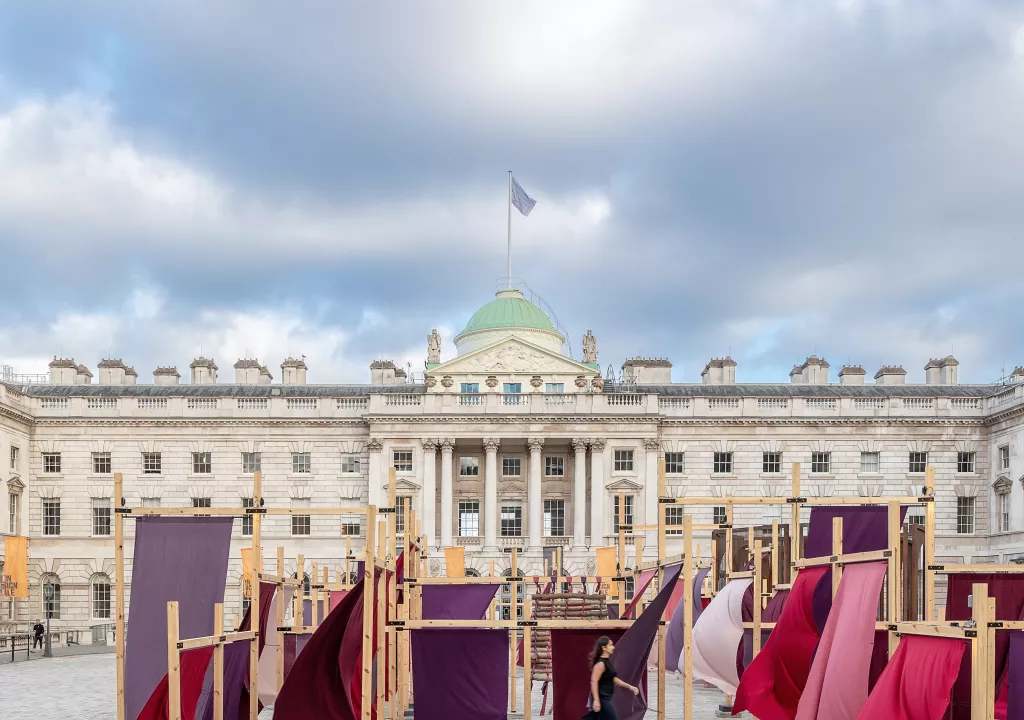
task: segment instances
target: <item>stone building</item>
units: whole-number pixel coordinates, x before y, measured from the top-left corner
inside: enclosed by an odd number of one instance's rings
[[[0,619],[11,617],[21,626],[42,614],[42,587],[60,589],[52,611],[54,626],[81,628],[112,619],[111,473],[124,473],[127,504],[145,507],[244,507],[251,499],[253,470],[262,469],[265,503],[292,508],[383,505],[389,466],[397,470],[400,526],[411,506],[429,540],[431,573],[440,572],[441,546],[465,545],[470,572],[510,567],[506,548],[519,547],[524,574],[540,574],[544,547],[563,546],[566,572],[592,575],[594,548],[614,542],[618,498],[624,494],[626,521],[638,525],[656,522],[658,458],[665,457],[669,490],[676,497],[788,494],[792,463],[801,462],[805,494],[847,496],[918,494],[927,465],[935,467],[939,559],[949,562],[1008,562],[1024,557],[1024,368],[1003,384],[959,385],[955,358],[928,361],[925,384],[907,384],[903,367],[881,367],[868,384],[864,367],[846,366],[830,381],[830,363],[813,355],[792,369],[789,384],[738,384],[736,362],[728,357],[708,361],[699,383],[673,383],[668,359],[627,359],[615,383],[601,377],[596,338],[587,332],[581,362],[567,355],[565,335],[538,306],[508,289],[480,309],[454,339],[458,356],[442,363],[436,330],[428,338],[424,373],[415,380],[388,359],[372,363],[370,385],[309,385],[305,360],[289,358],[280,364],[280,383],[259,360],[240,359],[231,382],[219,377],[215,359],[200,357],[191,362],[188,384],[175,367],[157,367],[151,383],[139,384],[134,370],[114,358],[98,363],[98,379],[73,359],[54,359],[48,377],[5,376],[0,386],[0,481],[7,498],[0,531],[29,536],[30,599],[0,603]],[[364,530],[359,516],[268,516],[263,525],[265,554],[284,544],[291,573],[298,553],[338,567],[347,539],[359,550]],[[240,549],[248,544],[249,524],[236,519],[227,612],[240,611]],[[737,511],[738,526],[781,517],[781,511],[749,507]],[[717,507],[693,508],[699,523],[721,518]],[[672,509],[669,525],[681,523],[681,510]],[[125,548],[130,555],[132,521]]]

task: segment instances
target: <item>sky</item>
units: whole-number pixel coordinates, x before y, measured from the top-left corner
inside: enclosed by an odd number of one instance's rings
[[[905,366],[908,382],[922,382],[927,359],[955,354],[962,382],[994,382],[1024,360],[1024,4],[1002,0],[822,0],[477,2],[221,1],[95,3],[9,1],[0,19],[0,361],[21,373],[42,373],[55,354],[94,367],[104,357],[123,358],[147,383],[158,364],[186,369],[196,355],[214,356],[228,382],[236,359],[256,356],[279,380],[281,360],[305,354],[311,382],[369,382],[369,362],[382,356],[422,372],[430,329],[441,332],[445,359],[454,355],[453,337],[500,286],[506,271],[508,169],[538,202],[531,216],[513,216],[513,272],[551,305],[580,358],[582,335],[592,329],[603,369],[635,356],[669,358],[675,382],[697,382],[708,359],[731,354],[738,382],[786,382],[791,368],[813,353],[831,362],[833,382],[844,364]]]

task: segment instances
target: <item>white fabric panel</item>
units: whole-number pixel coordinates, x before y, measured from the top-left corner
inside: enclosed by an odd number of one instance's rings
[[[742,618],[742,604],[744,593],[752,582],[749,578],[729,582],[715,597],[703,611],[693,630],[692,666],[694,680],[703,680],[714,685],[727,695],[734,695],[739,683],[736,666],[737,651],[743,635]],[[681,654],[678,667],[684,667],[684,659]]]

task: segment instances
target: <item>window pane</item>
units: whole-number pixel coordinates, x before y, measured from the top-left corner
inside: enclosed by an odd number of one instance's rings
[[[479,477],[479,458],[475,457],[460,457],[460,467],[459,474],[463,477]]]
[[[55,576],[51,575],[44,582],[41,589],[42,593],[43,607],[44,617],[51,619],[61,619],[61,586],[59,581]]]
[[[261,471],[261,452],[244,452],[242,455],[242,473],[253,473],[257,471]]]
[[[458,510],[459,514],[459,535],[463,537],[475,537],[479,536],[479,501],[460,501]]]
[[[461,393],[466,394],[472,394],[479,393],[479,383],[461,383]]]
[[[143,474],[160,474],[162,470],[162,460],[161,453],[142,453]]]
[[[292,474],[306,474],[311,473],[311,453],[292,453]]]
[[[253,516],[249,514],[244,514],[241,519],[241,532],[243,536],[251,536],[253,528]],[[242,508],[253,508],[253,498],[242,498]]]
[[[511,458],[507,457],[503,459],[503,466],[502,470],[503,476],[510,477],[518,477],[521,473],[521,458]]]
[[[763,464],[762,473],[781,473],[781,453],[775,452],[773,453],[763,453]]]
[[[560,477],[564,476],[564,458],[557,456],[545,456],[545,475],[551,477]]]
[[[713,472],[719,474],[730,474],[732,471],[732,452],[714,452],[714,461]]]
[[[545,391],[548,393],[560,394],[564,393],[564,383],[546,383],[545,387]]]
[[[212,473],[212,453],[208,452],[192,452],[193,474],[208,474]]]
[[[61,471],[61,453],[43,453],[43,472],[50,474],[59,474]]]
[[[99,579],[93,582],[92,591],[92,617],[99,619],[109,619],[111,616],[111,587],[108,579]]]
[[[292,536],[308,536],[311,532],[311,516],[307,515],[296,515],[291,515],[292,523]],[[293,508],[308,508],[311,501],[307,498],[297,498],[292,501]]]
[[[92,501],[92,534],[95,536],[109,536],[111,533],[111,504],[109,499],[103,498],[94,498]]]
[[[411,450],[405,451],[406,450],[397,450],[393,452],[393,462],[396,472],[412,472],[413,468],[413,454]]]
[[[727,523],[727,514],[725,506],[713,506],[713,523],[721,525]]]
[[[682,528],[684,521],[684,507],[679,505],[670,505],[665,508],[666,516],[666,533],[675,535],[682,534]]]
[[[880,472],[880,456],[878,452],[861,452],[861,473],[872,474],[876,474]]]
[[[522,533],[522,507],[518,505],[503,505],[501,509],[501,537],[521,537]]]
[[[957,497],[957,534],[974,534],[974,522],[975,498],[971,497]]]
[[[360,465],[358,456],[343,456],[342,463],[342,473],[352,473],[356,474],[360,472]]]
[[[92,457],[94,474],[110,474],[112,471],[111,453],[93,453]]]
[[[564,501],[558,500],[544,500],[544,514],[543,519],[544,525],[543,534],[547,537],[560,537],[565,535],[564,506]]]
[[[60,500],[55,499],[43,500],[43,535],[52,536],[60,535]]]
[[[928,462],[928,452],[911,452],[909,455],[908,472],[913,473],[924,473],[926,470]]]
[[[975,461],[975,452],[958,452],[957,467],[957,473],[974,473]]]
[[[811,471],[813,473],[826,473],[830,472],[830,452],[812,452]]]
[[[632,450],[616,450],[614,453],[614,470],[617,472],[629,472],[633,471],[633,461],[634,455]]]
[[[619,495],[613,496],[613,532],[618,534],[620,526],[620,517],[621,515],[623,525],[627,526],[626,532],[632,532],[631,526],[633,525],[633,496],[629,495],[624,496],[624,510],[620,515],[619,500]]]
[[[685,468],[684,458],[684,453],[680,452],[665,452],[665,462],[666,474],[684,474]]]

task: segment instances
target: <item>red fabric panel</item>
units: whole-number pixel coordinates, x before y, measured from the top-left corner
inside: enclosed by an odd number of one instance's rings
[[[212,657],[214,648],[212,646],[182,652],[180,656],[180,703],[182,720],[194,720],[196,708],[203,685],[207,669]],[[140,713],[137,720],[165,720],[169,717],[168,702],[169,698],[168,677],[166,673]]]
[[[617,643],[624,631],[552,630],[550,634],[552,660],[552,720],[579,720],[588,711],[587,700],[590,694],[590,677],[592,653],[597,640],[606,635]]]
[[[950,701],[950,692],[959,670],[961,659],[965,654],[966,642],[962,640],[909,635],[903,637],[898,648],[858,716],[858,720],[941,720]]]
[[[1024,576],[1008,574],[963,573],[949,575],[947,588],[946,620],[969,620],[973,611],[967,605],[973,584],[987,584],[989,596],[996,599],[996,620],[1010,621],[1024,619]],[[970,720],[970,695],[971,677],[970,656],[968,653],[961,661],[960,673],[954,686],[951,703],[951,717],[955,720]],[[1007,690],[1007,666],[1010,632],[996,632],[995,665],[997,681],[996,705],[1001,708],[1006,706]]]
[[[733,715],[745,710],[762,720],[793,720],[799,700],[808,677],[812,656],[819,638],[814,618],[812,599],[816,583],[829,570],[826,566],[799,570],[776,626],[762,650],[746,669],[739,685],[733,708]]]

